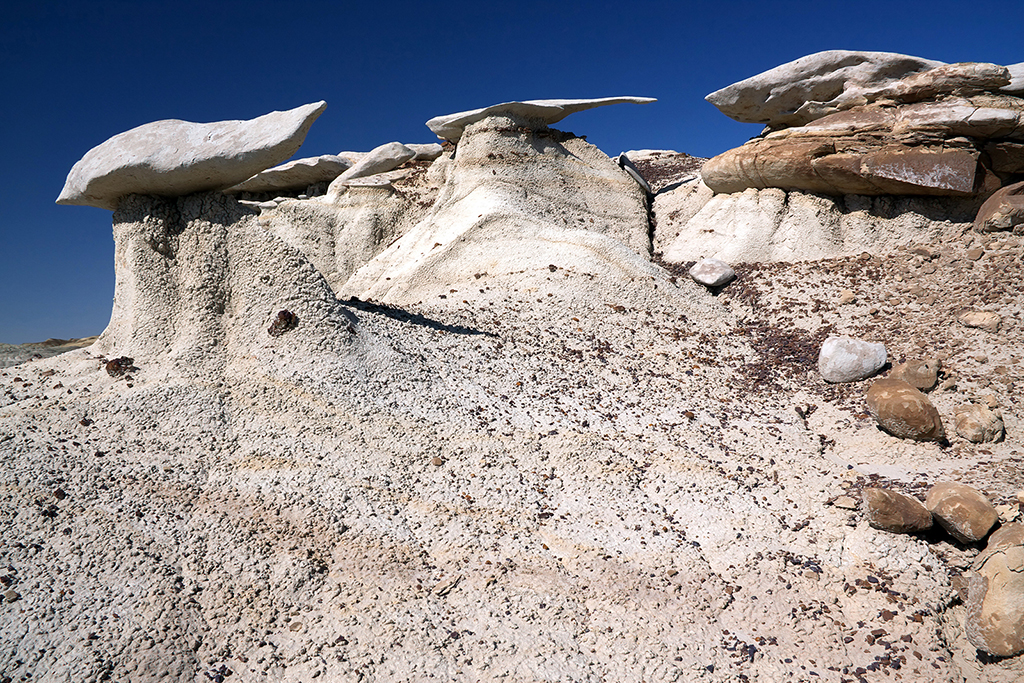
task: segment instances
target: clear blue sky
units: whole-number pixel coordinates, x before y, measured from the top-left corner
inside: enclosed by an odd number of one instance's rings
[[[367,149],[388,141],[427,142],[434,138],[423,123],[431,117],[510,100],[635,95],[659,98],[657,104],[614,106],[573,115],[559,126],[583,135],[610,155],[637,148],[667,148],[710,157],[758,133],[758,127],[730,121],[702,99],[708,92],[806,54],[827,49],[893,51],[945,61],[987,61],[1004,64],[1024,61],[1024,4],[1020,0],[808,2],[804,1],[600,2],[409,2],[403,1],[205,2],[62,2],[6,0],[0,22],[0,127],[4,156],[0,171],[0,342],[19,343],[100,333],[108,322],[114,282],[110,211],[53,204],[71,167],[87,150],[120,132],[154,120],[174,118],[201,122],[248,118],[322,99],[329,107],[313,127],[297,157]]]

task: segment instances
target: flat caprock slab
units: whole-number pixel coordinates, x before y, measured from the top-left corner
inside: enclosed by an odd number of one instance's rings
[[[655,98],[633,97],[626,96],[591,99],[557,99],[502,103],[479,109],[435,117],[425,123],[439,138],[455,142],[462,137],[465,127],[489,116],[505,114],[527,119],[540,120],[546,125],[551,125],[576,112],[612,104],[627,103],[645,104],[655,102]]]
[[[297,151],[314,121],[326,109],[326,102],[320,101],[285,111],[275,111],[254,119],[199,123],[176,120],[155,121],[116,135],[90,151],[74,165],[57,200],[57,204],[84,205],[114,210],[122,197],[131,194],[177,196],[229,187],[247,180],[256,174],[287,159]]]

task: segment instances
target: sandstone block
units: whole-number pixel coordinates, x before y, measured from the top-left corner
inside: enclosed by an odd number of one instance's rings
[[[244,181],[263,170],[285,160],[297,151],[314,121],[327,107],[322,101],[285,111],[276,111],[248,121],[224,121],[204,124],[173,120],[153,122],[117,135],[91,150],[73,167],[57,200],[58,204],[85,205],[114,210],[121,198],[130,194],[178,196],[228,187]]]
[[[336,178],[331,184],[346,185],[349,181],[392,171],[416,156],[416,152],[408,147],[398,142],[391,142],[377,147],[368,153],[352,166]]]
[[[709,94],[705,99],[729,117],[742,122],[767,124],[774,127],[801,125],[826,115],[864,103],[875,93],[909,75],[943,66],[939,62],[893,53],[832,50],[812,54],[782,65]]]
[[[888,376],[893,379],[902,379],[917,389],[926,392],[934,388],[938,380],[938,374],[941,368],[941,360],[933,359],[909,361],[896,366]]]
[[[887,352],[884,344],[868,342],[862,340],[845,337],[829,337],[823,344],[819,353],[818,365],[819,371],[825,381],[834,383],[855,381],[867,378],[879,371],[886,364]]]
[[[958,407],[955,411],[955,430],[958,435],[974,443],[994,442],[1000,440],[1004,433],[1004,425],[1000,411],[991,409],[986,406],[974,404],[968,404]]]
[[[967,96],[996,91],[1010,84],[1010,73],[1006,67],[989,63],[964,62],[938,66],[929,70],[911,74],[877,91],[874,98],[889,98],[904,102],[913,102],[936,99],[941,96],[952,95]]]
[[[974,222],[974,230],[978,232],[992,232],[1004,230],[1011,230],[1016,233],[1024,231],[1024,182],[1019,182],[1001,188],[991,195],[981,206]]]
[[[993,312],[985,311],[963,310],[957,316],[957,320],[966,327],[982,329],[987,332],[993,333],[997,332],[1002,320],[1000,316]]]
[[[866,400],[869,411],[883,429],[894,436],[920,441],[941,441],[945,439],[945,434],[941,420],[937,411],[925,395],[904,380],[885,378],[875,382],[867,392]]]
[[[1016,95],[1020,95],[1024,94],[1024,62],[1006,66],[1010,80],[1009,84],[1001,88],[1000,92]]]
[[[435,117],[425,123],[439,138],[455,141],[460,139],[467,126],[491,116],[505,115],[546,125],[551,125],[574,113],[598,107],[621,103],[633,103],[642,104],[654,102],[654,98],[632,97],[627,96],[604,98],[571,100],[567,99],[537,100],[517,102],[507,102],[479,109]]]
[[[919,500],[885,488],[867,488],[862,491],[865,504],[868,521],[873,528],[894,533],[913,533],[929,529],[932,525],[932,515]]]
[[[823,136],[802,136],[792,135],[754,140],[710,159],[701,170],[704,182],[717,193],[737,193],[749,188],[773,187],[832,195],[904,195],[969,196],[987,187],[988,177],[979,173],[978,154],[972,151],[923,146],[912,147],[893,142],[882,144],[877,140],[866,140],[852,152],[841,152],[840,140]]]
[[[422,144],[408,143],[404,146],[414,151],[415,155],[412,160],[421,160],[432,161],[441,156],[443,149],[441,145],[437,143],[426,143]]]
[[[991,169],[996,173],[1011,174],[1024,173],[1024,144],[1006,141],[992,142],[985,145],[984,151],[988,155]]]
[[[866,155],[862,162],[862,176],[887,190],[887,194],[932,194],[964,196],[974,192],[977,167],[976,155],[964,150],[933,150],[925,148],[895,148],[880,150]]]
[[[998,519],[998,514],[994,506],[980,491],[967,485],[951,482],[940,482],[932,487],[927,496],[925,505],[932,513],[936,521],[952,536],[963,543],[974,543],[984,538]]]
[[[968,638],[974,646],[993,655],[1005,657],[1017,655],[1024,652],[1024,524],[1011,522],[992,534],[985,550],[979,555],[973,566],[973,573],[969,580],[965,627]]]

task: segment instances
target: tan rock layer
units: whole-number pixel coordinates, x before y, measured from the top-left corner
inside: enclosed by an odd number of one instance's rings
[[[1014,140],[1024,140],[1024,100],[1011,96],[985,94],[895,106],[891,103],[866,105],[825,116],[806,125],[775,131],[707,161],[702,171],[705,184],[718,193],[734,193],[750,188],[774,187],[833,195],[917,195],[966,196],[992,193],[1007,177],[1024,169],[1024,146]]]

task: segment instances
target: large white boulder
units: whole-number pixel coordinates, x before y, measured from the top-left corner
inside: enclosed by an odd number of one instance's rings
[[[84,205],[113,210],[121,198],[130,194],[181,196],[202,191],[226,188],[246,180],[261,171],[284,161],[299,149],[314,120],[326,109],[326,103],[321,101],[285,111],[276,111],[251,120],[196,123],[177,120],[164,120],[143,125],[115,136],[91,150],[73,167],[57,200],[57,204]]]
[[[731,118],[746,123],[761,123],[773,126],[805,124],[824,115],[866,103],[872,94],[909,75],[942,66],[942,62],[894,53],[830,50],[805,56],[726,87],[707,95],[705,99]]]
[[[460,139],[467,126],[491,116],[500,115],[514,116],[527,122],[548,125],[554,124],[572,114],[589,109],[619,103],[633,103],[642,104],[654,102],[655,98],[633,97],[632,96],[585,99],[564,99],[538,100],[502,103],[479,109],[435,117],[427,121],[426,125],[440,138],[455,141]]]

